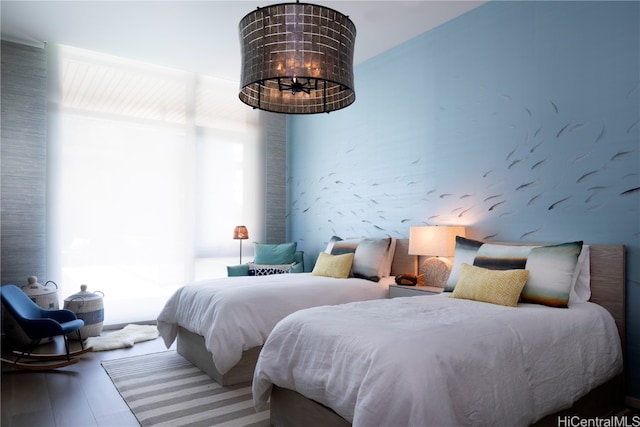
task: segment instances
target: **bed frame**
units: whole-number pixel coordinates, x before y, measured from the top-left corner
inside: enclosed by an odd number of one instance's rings
[[[600,305],[607,309],[615,319],[624,352],[625,340],[625,251],[624,245],[590,245],[591,301]],[[328,407],[307,398],[292,390],[274,386],[271,395],[270,409],[271,413],[270,421],[272,426],[295,426],[304,425],[310,427],[346,427],[352,425]],[[538,426],[558,426],[558,416],[577,415],[588,417],[611,415],[623,405],[624,386],[623,373],[588,393],[571,407],[558,413],[547,416],[533,425]]]
[[[221,385],[225,386],[252,381],[254,372],[261,346],[255,347],[244,351],[241,359],[231,370],[224,374],[220,373],[213,361],[212,354],[206,349],[204,337],[179,326],[177,337],[177,352],[212,378]],[[403,273],[410,273],[417,274],[418,268],[418,256],[408,254],[409,239],[397,239],[391,271],[392,276]]]

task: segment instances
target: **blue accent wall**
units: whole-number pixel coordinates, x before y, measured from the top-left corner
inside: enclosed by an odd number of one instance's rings
[[[497,241],[554,242],[574,240],[604,244],[624,244],[627,248],[627,395],[640,399],[640,90],[640,2],[491,2],[355,67],[357,101],[348,108],[327,115],[297,116],[288,119],[288,237],[304,249],[309,269],[332,235],[408,237],[409,226],[425,224],[468,225],[473,238]]]

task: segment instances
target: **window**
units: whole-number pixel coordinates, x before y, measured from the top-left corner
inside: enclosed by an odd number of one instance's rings
[[[57,277],[62,297],[78,292],[82,283],[91,291],[102,291],[105,296],[105,325],[155,319],[169,296],[180,286],[193,280],[226,275],[226,265],[237,263],[238,243],[231,238],[234,225],[246,222],[255,238],[261,235],[259,216],[262,211],[261,164],[258,160],[261,144],[257,112],[242,106],[237,97],[237,83],[141,63],[63,46],[49,46],[49,54],[57,76],[49,87],[52,95],[50,149],[51,162],[49,270]]]

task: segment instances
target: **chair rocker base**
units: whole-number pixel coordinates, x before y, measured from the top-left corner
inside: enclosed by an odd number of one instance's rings
[[[43,362],[40,360],[35,359],[27,361],[14,361],[4,358],[0,358],[2,365],[20,369],[37,371],[50,370],[59,368],[75,364],[79,362],[79,358],[72,358],[66,361],[66,356],[67,355],[62,355],[65,359],[57,362]]]
[[[78,363],[80,359],[77,356],[93,351],[91,347],[85,348],[65,354],[56,354],[30,353],[14,350],[12,353],[17,356],[13,361],[3,357],[0,360],[3,365],[20,369],[33,370],[49,370],[67,366]],[[23,361],[19,361],[22,359],[26,359]]]
[[[22,351],[14,350],[12,353],[20,358],[24,358],[29,359],[45,361],[48,360],[64,360],[87,353],[92,351],[92,347],[88,347],[90,348],[86,348],[71,352],[67,355],[62,353],[49,354],[43,353],[32,353],[30,354]]]

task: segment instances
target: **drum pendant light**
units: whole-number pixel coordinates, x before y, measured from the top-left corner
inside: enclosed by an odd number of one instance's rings
[[[257,9],[243,17],[239,24],[240,40],[242,52],[240,100],[251,107],[278,113],[301,114],[327,113],[347,107],[355,101],[353,69],[353,60],[356,31],[355,25],[348,17],[332,9],[312,4],[295,2],[276,4]]]

